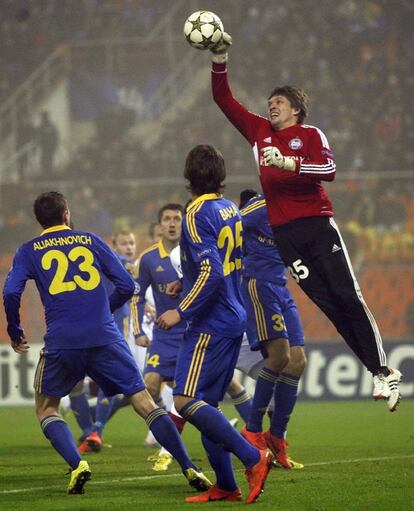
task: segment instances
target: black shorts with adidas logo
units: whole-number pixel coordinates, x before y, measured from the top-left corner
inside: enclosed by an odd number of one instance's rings
[[[362,362],[370,371],[374,372],[384,365],[384,354],[382,349],[381,338],[375,320],[364,301],[350,261],[346,247],[336,223],[332,217],[321,216],[297,219],[284,225],[272,228],[276,244],[282,258],[290,274],[308,296],[325,314],[332,322],[340,334]]]

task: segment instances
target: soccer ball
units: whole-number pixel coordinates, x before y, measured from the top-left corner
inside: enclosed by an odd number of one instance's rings
[[[184,25],[184,34],[188,43],[193,47],[199,49],[204,50],[213,48],[221,39],[224,31],[222,22],[218,16],[212,12],[203,10],[195,12],[189,16]]]

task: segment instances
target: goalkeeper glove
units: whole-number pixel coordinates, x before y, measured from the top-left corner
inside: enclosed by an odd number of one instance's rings
[[[280,168],[287,171],[295,172],[296,168],[296,161],[295,157],[287,156],[283,156],[278,148],[273,146],[269,146],[261,149],[266,164],[271,166]]]
[[[230,35],[224,32],[221,40],[210,50],[212,53],[212,62],[219,64],[223,64],[227,62],[228,58],[228,50],[232,43],[232,39]]]

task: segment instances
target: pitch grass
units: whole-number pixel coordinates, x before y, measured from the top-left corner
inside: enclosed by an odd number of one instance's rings
[[[306,464],[302,471],[271,470],[265,492],[255,505],[262,510],[300,511],[367,510],[414,510],[414,401],[405,400],[397,412],[392,414],[387,411],[385,403],[368,401],[361,402],[298,403],[290,428],[290,453],[294,459]],[[93,472],[93,479],[86,487],[86,493],[81,496],[69,496],[65,494],[68,477],[65,465],[41,434],[32,409],[24,408],[0,408],[0,509],[5,511],[20,510],[100,510],[172,511],[191,508],[198,505],[185,503],[184,498],[193,493],[174,462],[170,467],[169,472],[155,474],[146,458],[153,451],[142,447],[146,426],[129,408],[121,410],[107,426],[105,441],[114,447],[107,447],[100,453],[86,455]],[[186,426],[184,438],[193,460],[212,476],[199,440],[199,433],[190,425]],[[212,503],[200,505],[215,509],[240,509],[244,503]],[[234,460],[238,480],[245,498],[247,494],[243,471],[239,462]],[[229,418],[234,416],[234,408],[225,404],[224,409]],[[67,419],[76,435],[78,430],[71,415]]]

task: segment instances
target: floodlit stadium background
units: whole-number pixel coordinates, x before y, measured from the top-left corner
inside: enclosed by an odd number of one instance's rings
[[[265,114],[267,94],[278,84],[288,83],[303,86],[311,96],[310,123],[324,130],[338,161],[336,182],[327,186],[365,298],[378,323],[389,350],[398,350],[397,360],[413,369],[414,299],[414,119],[412,92],[414,84],[413,47],[414,6],[411,1],[385,2],[378,0],[235,0],[202,2],[185,0],[79,0],[67,1],[39,0],[1,0],[0,5],[0,271],[2,283],[18,245],[40,232],[30,212],[33,200],[40,191],[57,188],[67,195],[76,227],[94,232],[108,240],[115,229],[128,226],[136,233],[139,251],[149,245],[148,229],[162,203],[188,199],[181,173],[187,151],[200,142],[219,146],[228,165],[227,196],[236,201],[242,187],[259,187],[254,161],[248,144],[224,117],[210,96],[209,53],[194,50],[185,42],[181,29],[188,14],[201,8],[216,11],[234,40],[229,62],[229,79],[235,96],[251,110]],[[293,283],[291,287],[299,306],[307,340],[315,347],[343,350],[350,356],[334,329]],[[45,110],[59,131],[59,142],[51,170],[45,175],[40,164],[43,153],[35,133]],[[35,288],[29,285],[23,303],[22,316],[28,340],[41,343],[44,316]],[[16,399],[5,389],[13,384],[14,361],[5,343],[0,352],[2,396],[9,404]],[[0,316],[0,341],[8,344],[3,311]],[[406,395],[414,395],[414,384],[408,376]]]

